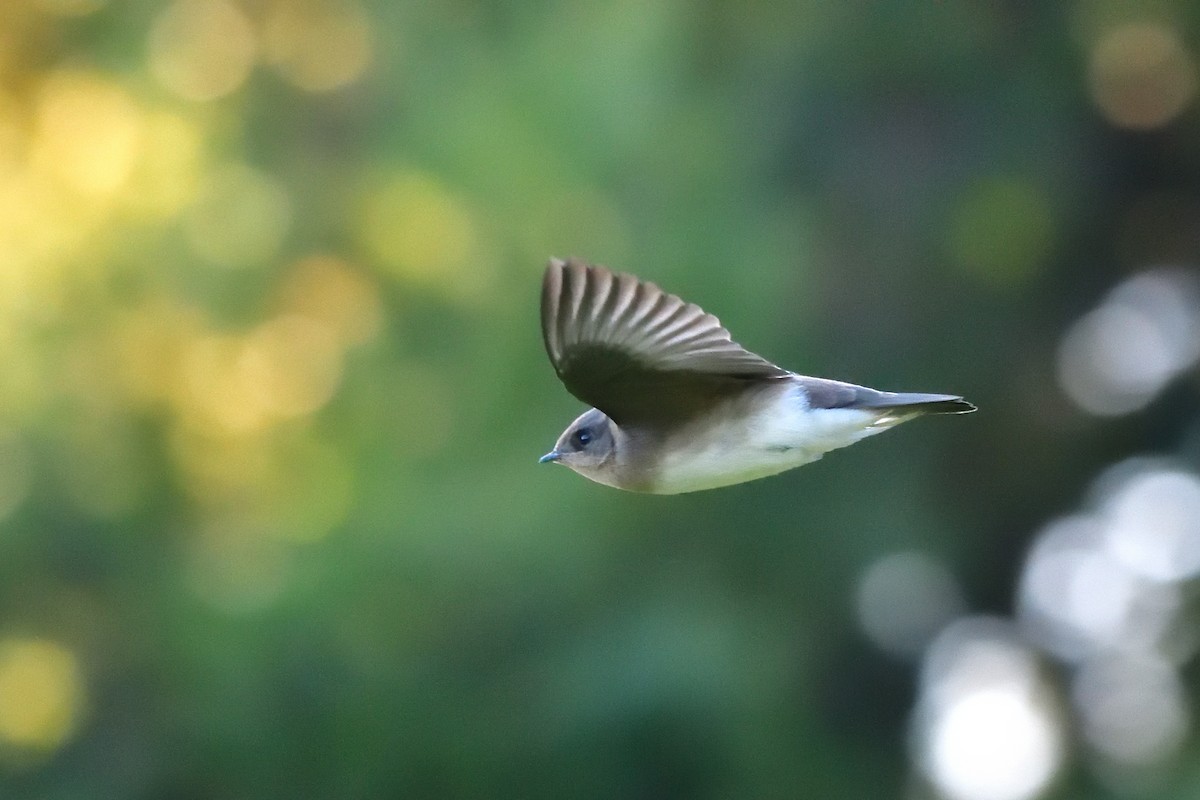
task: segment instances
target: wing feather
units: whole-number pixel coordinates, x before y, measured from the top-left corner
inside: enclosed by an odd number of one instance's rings
[[[726,395],[744,388],[748,382],[785,378],[792,374],[736,344],[714,315],[633,276],[577,261],[552,259],[545,273],[541,306],[544,343],[556,372],[572,394],[620,422],[654,421],[660,424],[684,421]]]

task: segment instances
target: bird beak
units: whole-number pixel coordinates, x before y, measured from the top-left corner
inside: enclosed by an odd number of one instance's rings
[[[544,463],[557,461],[561,458],[561,454],[557,450],[553,450],[540,458],[539,459],[538,463]]]

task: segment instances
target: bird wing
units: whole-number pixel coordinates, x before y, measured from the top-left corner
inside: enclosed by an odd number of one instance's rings
[[[751,383],[788,377],[792,374],[736,344],[716,317],[638,278],[576,261],[551,260],[544,276],[541,306],[543,336],[548,355],[560,379],[574,396],[604,412],[619,424],[652,423],[663,427],[683,423]]]

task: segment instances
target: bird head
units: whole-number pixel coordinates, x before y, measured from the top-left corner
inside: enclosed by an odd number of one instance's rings
[[[585,476],[603,483],[607,483],[602,476],[605,471],[613,466],[613,461],[616,451],[616,443],[611,420],[597,409],[590,409],[573,421],[558,439],[552,451],[540,458],[541,463],[554,462],[567,467]]]

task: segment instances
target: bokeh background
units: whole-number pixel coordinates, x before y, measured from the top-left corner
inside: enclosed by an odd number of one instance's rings
[[[319,0],[4,0],[0,5],[0,796],[7,798],[427,797],[432,798],[1194,798],[1200,795],[1200,583],[1200,5],[1187,1],[819,3]],[[635,272],[716,312],[745,345],[795,370],[900,390],[961,392],[981,407],[975,416],[922,420],[783,476],[709,493],[665,498],[620,494],[536,461],[581,406],[558,385],[542,351],[537,316],[540,273],[548,256],[577,256]]]

